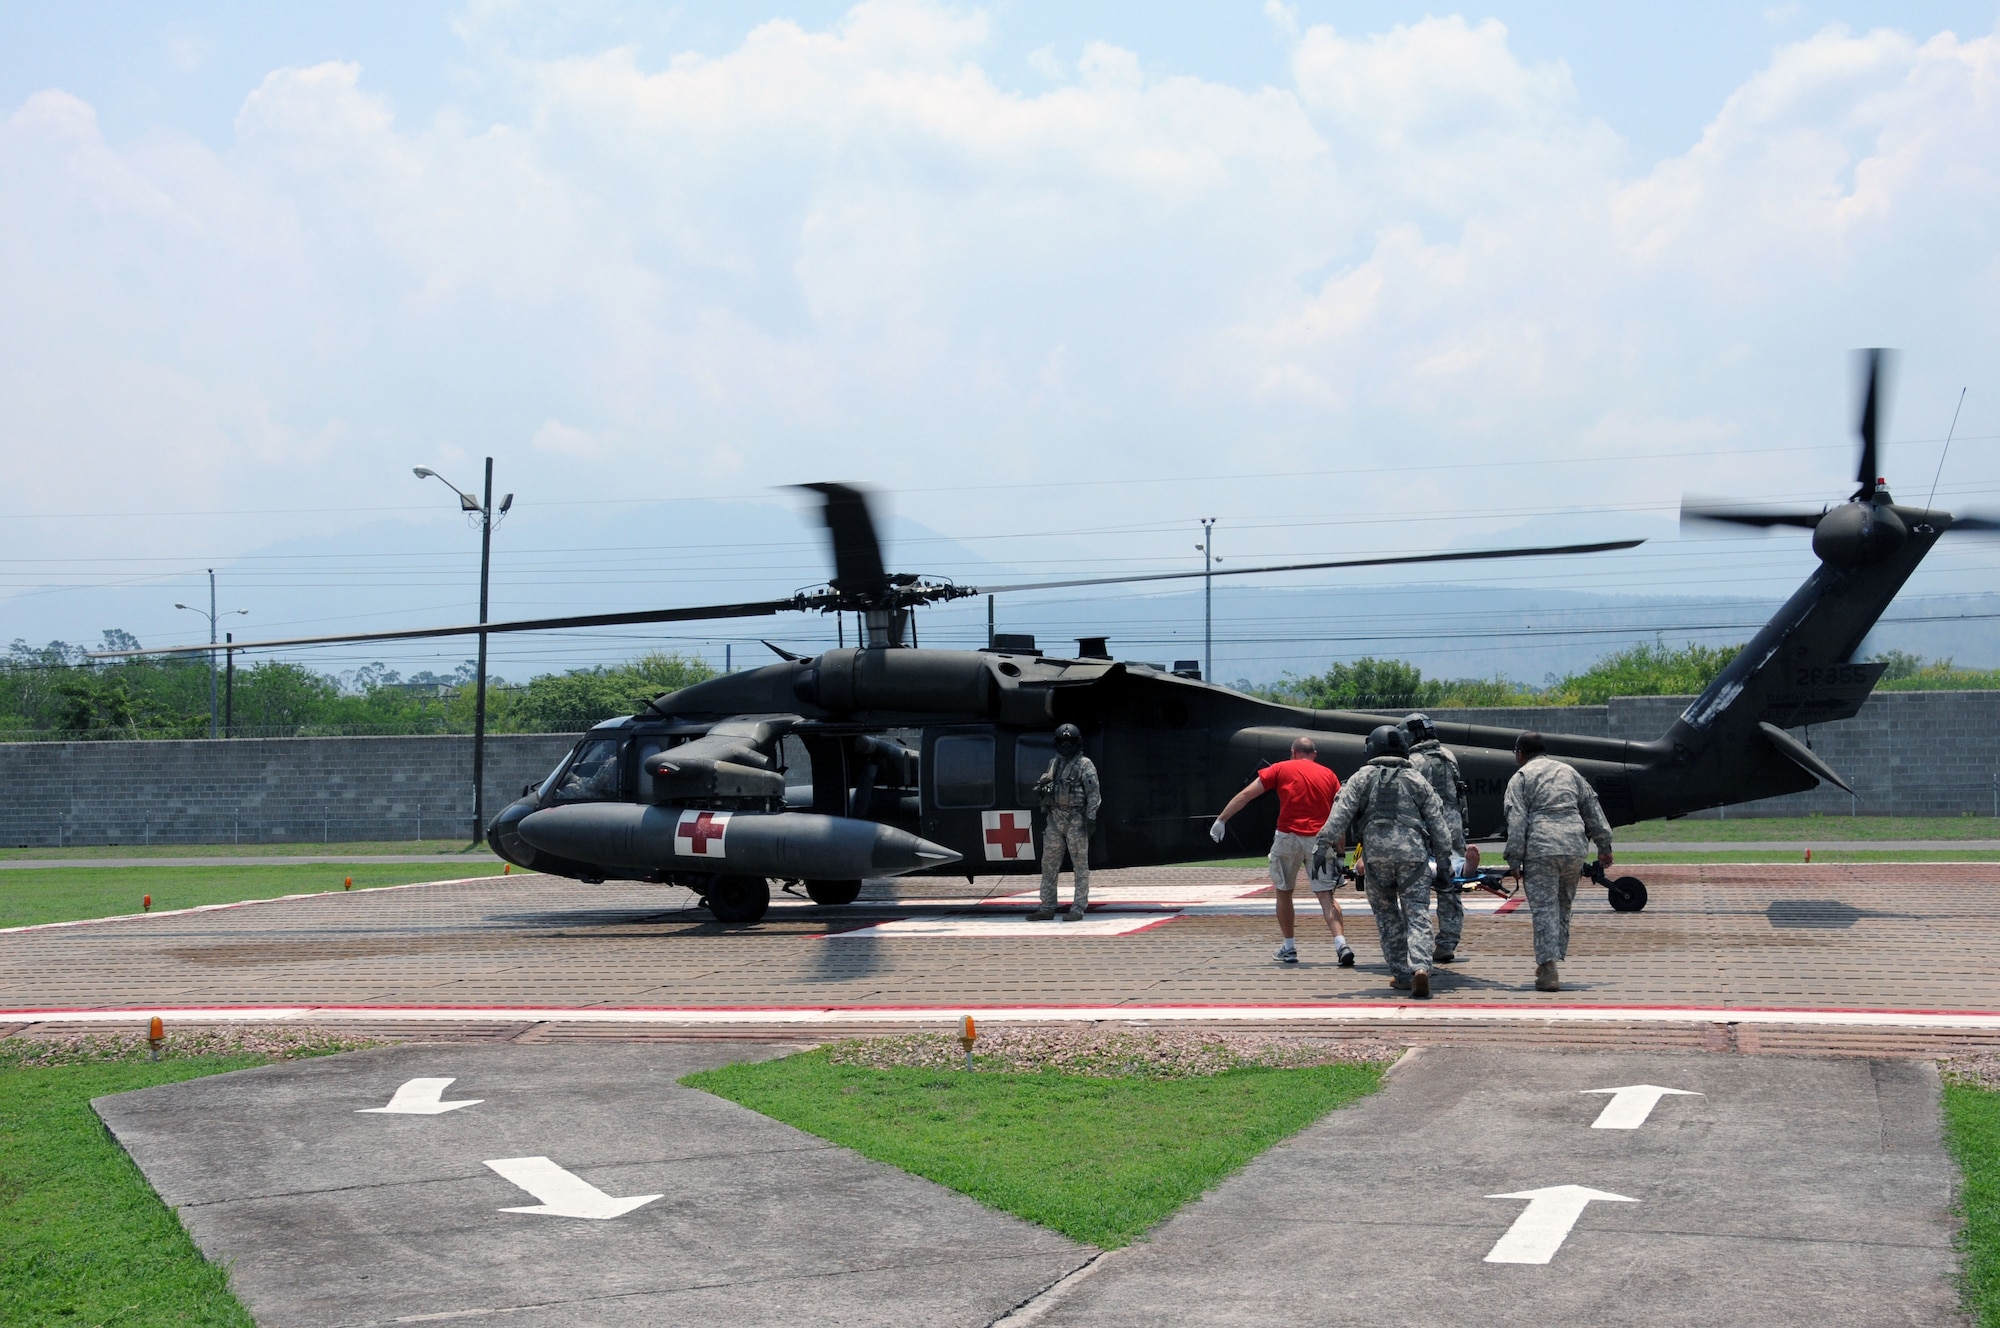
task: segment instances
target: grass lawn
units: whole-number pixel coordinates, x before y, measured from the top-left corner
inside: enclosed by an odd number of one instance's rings
[[[701,1072],[682,1081],[1085,1242],[1107,1249],[1123,1246],[1271,1146],[1333,1109],[1374,1091],[1382,1077],[1378,1065],[1343,1065],[1293,1069],[1246,1068],[1198,1078],[1100,1078],[1060,1074],[881,1069],[832,1064],[825,1050]]]
[[[52,1068],[0,1068],[0,1322],[23,1325],[224,1325],[251,1328],[253,1322],[228,1288],[226,1270],[208,1262],[87,1104],[94,1097],[262,1064],[266,1057],[246,1055],[56,1066]]]
[[[98,868],[79,866],[0,871],[0,927],[139,913],[144,895],[151,894],[154,911],[339,889],[350,875],[356,888],[499,874],[503,864],[488,854],[476,859],[449,859],[438,864],[341,864],[255,865],[216,867],[178,866]]]
[[[192,844],[41,846],[0,848],[0,862],[19,860],[122,858],[329,856],[424,855],[481,857],[491,855],[484,845],[474,846],[462,838],[415,841],[382,841]]]
[[[1964,1174],[1960,1200],[1966,1223],[1960,1240],[1965,1258],[1962,1274],[1967,1305],[1983,1328],[2000,1328],[2000,1092],[1947,1082],[1943,1096],[1947,1141]]]
[[[1658,842],[1824,841],[1829,840],[2000,839],[2000,820],[1992,817],[1871,817],[1817,816],[1785,818],[1731,818],[1726,819],[1686,818],[1672,821],[1656,820],[1618,828],[1614,834],[1619,845]]]
[[[1711,852],[1648,852],[1642,848],[1632,849],[1619,847],[1612,875],[1618,874],[1618,868],[1654,863],[1796,863],[1803,861],[1803,850],[1723,850]],[[1814,847],[1813,863],[1862,862],[1902,863],[1935,862],[2000,861],[2000,853],[1992,850],[1954,850],[1947,848],[1891,851],[1856,849],[1826,849]]]

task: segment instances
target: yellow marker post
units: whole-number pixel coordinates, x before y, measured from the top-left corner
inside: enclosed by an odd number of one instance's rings
[[[960,1040],[965,1049],[966,1057],[966,1069],[971,1072],[974,1068],[973,1061],[973,1051],[977,1036],[976,1024],[972,1016],[966,1015],[961,1018]]]
[[[150,1047],[150,1059],[156,1062],[159,1058],[160,1048],[164,1040],[164,1033],[163,1020],[157,1015],[151,1018],[148,1033],[148,1039]]]

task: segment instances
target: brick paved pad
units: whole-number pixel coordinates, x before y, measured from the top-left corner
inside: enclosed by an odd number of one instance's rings
[[[234,1287],[263,1328],[441,1320],[510,1325],[986,1324],[1082,1264],[1090,1252],[1049,1232],[675,1082],[691,1070],[767,1054],[775,1048],[739,1043],[406,1046],[274,1066],[99,1099],[94,1106],[211,1259],[231,1265]],[[485,1160],[545,1156],[613,1196],[661,1193],[657,1201],[605,1222],[499,1211],[537,1201],[484,1165]],[[416,1077],[453,1077],[446,1099],[481,1101],[437,1116],[358,1114],[387,1103],[399,1084]]]
[[[1911,1061],[1425,1049],[1394,1073],[1383,1092],[1332,1115],[1262,1157],[1129,1250],[1118,1252],[1045,1300],[1044,1328],[1121,1328],[1168,1323],[1228,1325],[1369,1324],[1669,1325],[1958,1324],[1950,1165],[1940,1146],[1936,1071]],[[1638,1201],[1590,1203],[1548,1265],[1485,1263],[1486,1257],[1526,1204],[1487,1196],[1576,1184]],[[1704,1096],[1664,1098],[1634,1131],[1590,1128],[1607,1100],[1579,1090],[1639,1084],[1679,1087]]]
[[[630,884],[593,885],[529,876],[295,899],[228,909],[0,934],[0,1010],[23,1011],[264,1006],[535,1008],[945,1007],[1359,1004],[1395,1001],[1367,916],[1352,919],[1360,966],[1342,971],[1311,904],[1301,904],[1299,966],[1271,963],[1277,931],[1269,916],[1197,913],[1216,896],[1254,911],[1255,869],[1201,867],[1103,873],[1107,896],[1158,897],[1105,910],[1077,932],[1054,922],[1021,936],[1020,913],[989,902],[1019,889],[1019,879],[911,880],[846,909],[783,901],[755,928],[718,927],[682,890]],[[1614,914],[1594,886],[1582,894],[1562,994],[1534,993],[1531,930],[1525,910],[1470,917],[1460,963],[1439,971],[1429,1012],[1483,1004],[2000,1012],[2000,864],[1668,865],[1642,868],[1653,900],[1642,914]],[[948,935],[900,934],[891,927],[842,938],[830,932],[896,919],[953,923]],[[1159,923],[1121,932],[1120,919]]]

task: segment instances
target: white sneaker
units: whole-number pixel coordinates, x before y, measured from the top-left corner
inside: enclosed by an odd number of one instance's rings
[[[1299,963],[1294,941],[1288,940],[1280,945],[1274,954],[1274,961],[1285,964],[1294,964]]]
[[[1340,967],[1347,968],[1353,967],[1355,962],[1354,950],[1342,939],[1337,946],[1337,962]]]

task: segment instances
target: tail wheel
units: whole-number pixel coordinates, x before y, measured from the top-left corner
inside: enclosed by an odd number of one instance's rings
[[[1648,896],[1644,883],[1636,877],[1624,876],[1611,881],[1607,886],[1609,901],[1613,910],[1620,912],[1638,912],[1645,908]]]
[[[861,880],[814,881],[810,880],[803,883],[808,896],[814,903],[825,906],[836,906],[852,904],[858,897],[863,886]]]
[[[707,887],[705,903],[717,921],[726,925],[749,925],[760,921],[767,911],[770,900],[769,884],[764,878],[745,876],[722,876]]]

